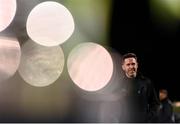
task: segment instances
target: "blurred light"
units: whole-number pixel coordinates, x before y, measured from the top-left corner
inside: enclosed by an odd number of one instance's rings
[[[176,21],[180,19],[180,1],[178,0],[151,0],[150,2],[152,11],[156,18],[161,20],[161,22],[172,21]]]
[[[108,43],[107,40],[109,36],[109,30],[111,21],[110,19],[112,15],[111,16],[111,12],[112,0],[95,0],[97,1],[91,0],[65,0],[64,4],[70,8],[71,12],[76,20],[76,26],[80,32],[84,32],[85,35],[91,40],[99,42],[97,43],[108,45],[109,41]]]
[[[20,62],[20,58],[21,54],[19,42],[18,43],[17,39],[2,37],[1,35],[0,40],[0,82],[5,80],[12,76],[17,70]]]
[[[178,101],[179,102],[175,102],[172,104],[176,107],[180,107],[180,102]]]
[[[27,28],[27,32],[29,36],[31,39],[39,44],[46,46],[55,46],[61,44],[67,40],[72,34],[74,30],[74,21],[72,16],[68,9],[62,5],[56,2],[49,1],[38,4],[32,11],[31,11],[28,17],[26,26]]]
[[[168,10],[169,10],[171,14],[178,17],[179,19],[180,17],[180,1],[178,0],[164,0],[162,1],[162,0],[160,1],[165,3],[164,5],[166,5]]]
[[[32,88],[26,87],[26,86],[21,89],[21,95],[19,104],[21,107],[22,113],[21,113],[24,120],[26,120],[26,117],[32,121],[33,119],[39,120],[46,122],[47,119],[49,123],[50,121],[48,120],[54,119],[59,121],[65,117],[66,117],[69,112],[71,109],[73,103],[75,103],[71,100],[75,100],[73,98],[73,94],[68,93],[65,87],[61,85],[60,87],[57,87],[57,85],[49,88],[48,87],[41,89]],[[55,120],[51,121],[54,122],[54,121]]]
[[[0,31],[2,31],[9,26],[9,25],[12,21],[15,15],[16,11],[16,6],[17,8],[16,4],[16,0],[0,0]]]
[[[113,71],[113,64],[112,59],[110,55],[106,50],[106,49],[99,45],[94,43],[89,43],[91,42],[87,43],[83,43],[75,47],[70,53],[68,57],[67,63],[68,71],[72,80],[73,80],[75,84],[84,90],[89,91],[96,91],[102,89],[109,81],[112,75]]]
[[[33,86],[40,87],[47,86],[51,84],[56,81],[59,77],[63,70],[64,64],[64,54],[61,48],[62,47],[57,46],[53,47],[45,47],[37,44],[31,41],[27,41],[22,47],[22,54],[20,66],[18,71],[24,80],[28,83]]]
[[[118,101],[112,101],[102,102],[99,108],[100,108],[99,116],[99,120],[100,122],[109,123],[109,122],[113,123],[117,123],[122,122],[120,119],[120,118],[122,115],[121,116],[122,106],[123,108],[122,103],[125,101],[116,100]]]
[[[106,86],[102,89],[97,91],[98,92],[88,92],[80,90],[77,89],[76,91],[80,97],[86,100],[91,101],[99,101],[104,102],[117,101],[123,96],[120,89],[121,89],[122,83],[123,83],[122,78],[123,80],[122,76],[123,77],[121,66],[121,55],[116,51],[111,48],[108,48],[108,52],[109,52],[113,61],[113,73],[110,80]]]

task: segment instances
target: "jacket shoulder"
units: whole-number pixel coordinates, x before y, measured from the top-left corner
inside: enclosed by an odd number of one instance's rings
[[[137,77],[140,78],[138,79],[144,82],[144,83],[151,84],[152,81],[150,80],[151,79],[145,76],[141,75]]]

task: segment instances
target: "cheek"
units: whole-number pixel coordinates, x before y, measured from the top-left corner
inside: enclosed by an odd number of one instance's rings
[[[138,67],[139,66],[135,66],[136,70]]]

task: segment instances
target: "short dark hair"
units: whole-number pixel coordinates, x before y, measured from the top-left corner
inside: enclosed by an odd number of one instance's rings
[[[165,89],[160,89],[159,92],[163,93],[168,95],[168,91]]]
[[[125,59],[128,58],[135,58],[137,61],[137,57],[135,53],[127,53],[123,55],[122,58],[123,63]]]

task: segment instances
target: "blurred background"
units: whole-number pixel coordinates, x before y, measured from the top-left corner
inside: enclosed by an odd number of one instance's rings
[[[120,94],[117,91],[120,85],[121,79],[121,64],[120,66],[121,55],[127,52],[135,52],[139,58],[139,68],[141,72],[152,80],[157,91],[161,88],[167,89],[169,93],[169,97],[174,104],[174,111],[178,113],[180,96],[178,71],[179,55],[178,45],[180,30],[180,0],[140,0],[136,1],[132,0],[54,0],[50,1],[40,0],[0,0],[0,82],[0,122],[118,122],[118,114],[120,103],[118,102]]]

